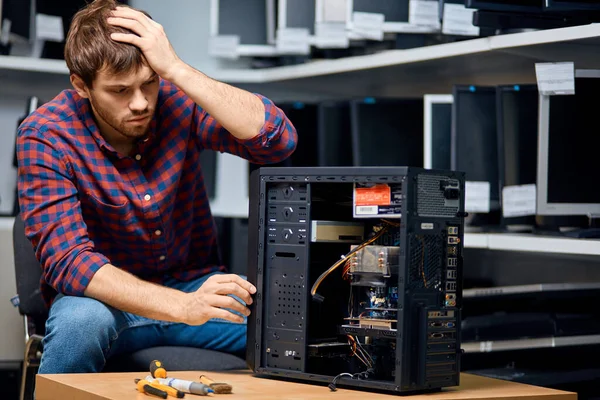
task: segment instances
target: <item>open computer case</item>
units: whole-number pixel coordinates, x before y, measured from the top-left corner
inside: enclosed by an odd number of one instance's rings
[[[258,376],[278,377],[328,385],[332,391],[337,385],[357,389],[401,393],[432,391],[459,384],[461,346],[460,333],[460,315],[462,300],[462,267],[465,181],[463,172],[391,166],[383,167],[263,167],[254,171],[251,176],[249,226],[248,279],[258,288],[248,321],[247,363]]]

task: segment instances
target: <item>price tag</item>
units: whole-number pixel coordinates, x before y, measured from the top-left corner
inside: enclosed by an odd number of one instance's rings
[[[345,25],[347,18],[348,0],[324,0],[323,3],[323,21],[332,22],[343,22]]]
[[[463,4],[446,4],[444,5],[442,33],[450,35],[473,36],[479,36],[480,32],[480,28],[473,25],[473,14],[475,10],[466,8]]]
[[[573,62],[562,62],[558,63],[536,63],[535,65],[538,88],[539,93],[543,95],[571,95],[575,94],[575,70]]]
[[[212,36],[209,40],[209,55],[215,57],[231,59],[235,59],[239,58],[238,49],[240,38],[238,35],[219,35],[217,36]]]
[[[366,39],[369,39],[381,41],[383,40],[383,26],[385,19],[384,14],[377,13],[357,12],[353,12],[352,30],[356,34]]]
[[[282,54],[287,54],[308,55],[310,52],[310,43],[309,39],[310,33],[307,28],[284,28],[282,29],[278,29],[277,34],[276,47],[278,52]]]
[[[485,342],[480,342],[480,352],[491,352],[493,349],[493,342],[489,341],[483,341]]]
[[[536,207],[537,193],[535,184],[529,184],[531,185],[509,186],[504,187],[502,191],[502,199],[503,217],[511,217],[530,216],[536,214]]]
[[[465,211],[475,213],[489,213],[490,209],[490,182],[481,182],[467,181],[465,184]]]
[[[315,45],[320,48],[345,48],[349,47],[349,38],[346,29],[346,24],[342,22],[320,22],[315,25]]]
[[[40,40],[44,40],[60,42],[64,41],[64,35],[62,18],[58,16],[54,16],[43,14],[36,14],[36,38]]]
[[[424,26],[437,30],[441,29],[441,24],[439,16],[439,2],[436,0],[410,0],[409,7],[409,23],[413,25]]]

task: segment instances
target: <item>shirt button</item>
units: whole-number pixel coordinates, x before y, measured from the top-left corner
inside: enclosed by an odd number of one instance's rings
[[[156,236],[159,236],[163,233],[159,230],[156,230],[155,233]]]
[[[152,198],[151,197],[149,194],[146,194],[144,197],[145,200],[148,201]]]
[[[142,156],[140,154],[136,154],[138,155],[135,155],[135,159],[139,161],[140,159],[141,161]]]
[[[163,255],[162,254],[159,258],[160,261],[164,261],[166,258],[167,257]]]

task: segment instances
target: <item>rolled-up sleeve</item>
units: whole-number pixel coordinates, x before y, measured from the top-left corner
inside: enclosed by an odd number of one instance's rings
[[[254,94],[261,99],[265,109],[265,119],[262,127],[257,135],[253,138],[242,140],[232,135],[216,120],[202,109],[198,107],[198,111],[196,124],[199,136],[204,146],[217,151],[226,152],[237,155],[257,164],[267,164],[281,162],[290,156],[295,150],[297,143],[297,133],[295,128],[283,111],[269,99],[259,94]]]
[[[84,292],[95,273],[104,265],[110,262],[108,258],[94,251],[94,244],[88,237],[86,224],[83,219],[77,189],[73,182],[68,160],[56,142],[47,138],[44,133],[36,129],[28,129],[19,132],[17,140],[18,176],[18,194],[21,216],[24,222],[26,235],[33,245],[37,258],[40,262],[43,270],[42,279],[58,293],[75,296],[83,296]]]

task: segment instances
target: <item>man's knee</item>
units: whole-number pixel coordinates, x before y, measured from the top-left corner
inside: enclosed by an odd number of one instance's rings
[[[117,323],[114,309],[94,299],[83,297],[64,296],[56,300],[52,307],[47,324],[47,334],[50,340],[54,336],[60,338],[70,338],[76,341],[82,341],[81,345],[85,344],[85,341],[97,341],[114,340],[116,335],[116,327]]]

